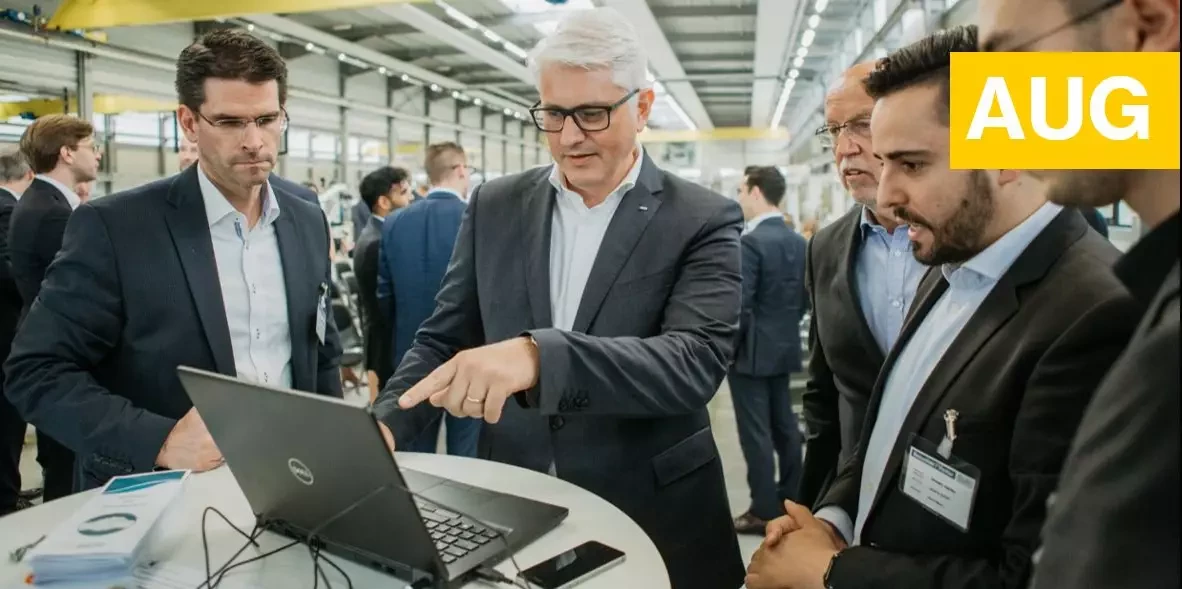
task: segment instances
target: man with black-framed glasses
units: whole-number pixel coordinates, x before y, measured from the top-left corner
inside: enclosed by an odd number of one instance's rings
[[[808,434],[798,502],[811,507],[836,475],[840,464],[852,454],[862,432],[863,420],[877,376],[902,327],[926,267],[914,258],[907,225],[878,210],[875,202],[883,163],[874,156],[870,120],[875,103],[861,83],[874,70],[875,62],[864,62],[847,69],[829,90],[824,103],[825,124],[815,132],[820,141],[832,150],[839,180],[856,204],[845,215],[820,230],[809,242],[806,260],[806,282],[812,310],[809,339],[808,378],[802,400]]]
[[[414,343],[375,405],[375,412],[393,433],[400,448],[414,439],[435,417],[433,404],[456,415],[483,419],[477,456],[552,474],[604,497],[638,523],[659,549],[674,589],[735,589],[742,584],[743,571],[707,405],[718,390],[733,356],[741,306],[740,236],[743,220],[738,203],[659,169],[637,142],[657,99],[647,76],[644,47],[633,25],[613,8],[573,12],[534,49],[530,60],[542,101],[530,111],[535,125],[544,133],[555,164],[485,182],[472,195],[432,314],[417,332]]]
[[[80,206],[72,214],[61,248],[15,341],[5,369],[8,397],[39,430],[52,434],[78,454],[76,488],[92,489],[114,476],[158,468],[207,470],[221,465],[222,457],[175,375],[180,364],[275,386],[340,397],[339,345],[329,306],[329,229],[321,208],[307,201],[306,189],[275,179],[271,173],[285,127],[286,67],[275,48],[241,30],[219,30],[206,35],[182,51],[177,64],[178,119],[185,136],[198,145],[199,160],[180,174]]]
[[[1130,587],[1179,588],[1180,467],[1179,292],[1179,245],[1182,228],[1179,213],[1179,175],[1177,170],[1067,170],[1031,172],[1049,184],[1048,199],[1065,205],[1102,206],[1124,201],[1150,230],[1115,266],[1116,273],[1129,289],[1145,314],[1125,351],[1099,385],[1083,417],[1048,510],[1041,547],[1035,559],[1034,589],[1110,589]],[[980,0],[981,50],[992,51],[1069,51],[1176,52],[1180,51],[1178,0],[1057,0],[1033,3],[1014,0]]]

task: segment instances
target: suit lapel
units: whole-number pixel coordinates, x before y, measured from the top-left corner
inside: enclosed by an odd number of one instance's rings
[[[550,261],[552,217],[554,206],[555,190],[544,176],[529,194],[526,213],[519,221],[525,224],[524,233],[528,255],[525,258],[527,291],[534,329],[543,329],[552,327],[550,276]]]
[[[184,272],[204,333],[214,359],[216,370],[221,374],[235,376],[236,372],[224,304],[221,295],[220,282],[213,250],[209,226],[200,189],[195,166],[191,166],[173,181],[167,198],[172,206],[167,211],[165,219]]]
[[[907,433],[920,431],[934,409],[947,394],[965,367],[1019,309],[1019,291],[1023,287],[1042,278],[1068,247],[1080,238],[1083,229],[1087,229],[1086,223],[1073,209],[1065,209],[1028,246],[996,284],[935,366],[917,395],[903,423],[883,471],[883,478],[868,515],[873,513],[890,485],[886,483],[894,477],[909,443]],[[911,337],[935,304],[947,289],[947,283],[939,271],[928,272],[925,282],[938,281],[925,298],[923,309],[910,317],[905,328]],[[889,370],[885,368],[880,374],[876,397],[880,398]],[[901,338],[894,351],[902,350],[904,342]]]
[[[598,251],[581,298],[572,331],[586,332],[598,312],[608,292],[633,251],[649,222],[659,209],[661,201],[656,195],[662,191],[661,172],[645,154],[636,186],[624,195],[610,222]]]
[[[294,219],[294,209],[298,204],[295,197],[282,192],[272,185],[273,197],[279,199],[280,213],[274,224],[284,278],[292,354],[292,375],[294,388],[302,390],[314,390],[315,376],[309,369],[310,352],[308,335],[312,332],[312,326],[308,321],[308,317],[314,317],[317,310],[309,312],[304,307],[310,299],[298,286],[305,284],[310,276],[308,262],[315,253],[308,251],[310,243]],[[322,254],[327,256],[327,250]],[[313,379],[308,381],[305,377]]]
[[[845,247],[842,265],[839,269],[839,276],[844,276],[849,299],[846,303],[847,308],[853,309],[861,342],[866,349],[872,362],[880,364],[884,361],[884,354],[872,332],[864,310],[861,306],[861,301],[856,269],[857,259],[863,240],[863,231],[861,225],[861,214],[862,208],[860,204],[855,208],[851,219],[846,220],[844,243]]]

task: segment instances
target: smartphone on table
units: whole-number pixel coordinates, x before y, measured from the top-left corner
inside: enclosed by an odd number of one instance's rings
[[[527,582],[532,589],[567,589],[575,586],[607,569],[619,564],[625,560],[624,552],[595,541],[589,541],[522,571],[521,578]]]

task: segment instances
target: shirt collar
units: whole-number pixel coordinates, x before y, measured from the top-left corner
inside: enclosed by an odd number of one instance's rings
[[[783,214],[777,211],[775,212],[768,212],[755,217],[746,223],[745,232],[749,233],[755,229],[760,224],[770,219],[779,219],[783,220]]]
[[[2,186],[0,186],[0,191],[3,191],[8,193],[12,195],[15,199],[19,201],[21,196],[21,195],[17,193],[14,191]]]
[[[1055,218],[1064,207],[1047,202],[1021,223],[1009,231],[984,250],[962,264],[945,264],[941,268],[944,277],[952,285],[961,287],[996,283],[1009,269],[1030,244]]]
[[[205,173],[199,162],[196,169],[207,216],[208,225],[212,227],[227,216],[238,212],[219,189],[212,182]],[[278,218],[280,211],[278,199],[273,197],[273,190],[268,180],[264,185],[260,195],[263,200],[263,214],[259,221],[265,225],[272,223]]]
[[[635,160],[628,173],[618,187],[608,196],[621,195],[625,194],[633,188],[636,184],[642,168],[645,157],[643,146],[637,145],[635,152]],[[566,192],[570,192],[566,185],[556,162],[551,167],[549,178],[550,183],[560,195]]]
[[[1180,241],[1182,234],[1182,213],[1177,212],[1142,238],[1119,260],[1114,269],[1117,276],[1140,303],[1147,306],[1151,303],[1171,270],[1177,264]]]
[[[461,200],[464,200],[464,197],[458,192],[449,188],[442,187],[436,186],[432,186],[428,191],[427,195],[434,193],[439,193],[439,192],[448,194],[453,195]]]
[[[71,209],[76,209],[81,203],[81,199],[72,188],[65,185],[50,176],[38,173],[35,177],[52,185],[64,195]]]
[[[871,232],[878,232],[888,236],[891,233],[883,226],[870,216],[870,209],[864,205],[861,205],[861,214],[860,225],[863,239],[869,236]],[[902,230],[906,232],[907,224],[901,224],[896,227],[896,231]]]

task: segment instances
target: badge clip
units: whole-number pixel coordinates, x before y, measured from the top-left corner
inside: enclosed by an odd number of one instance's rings
[[[946,433],[937,450],[941,457],[946,459],[950,457],[953,444],[957,437],[956,430],[956,422],[959,416],[959,412],[954,409],[948,409],[944,415],[944,419],[946,427]]]

